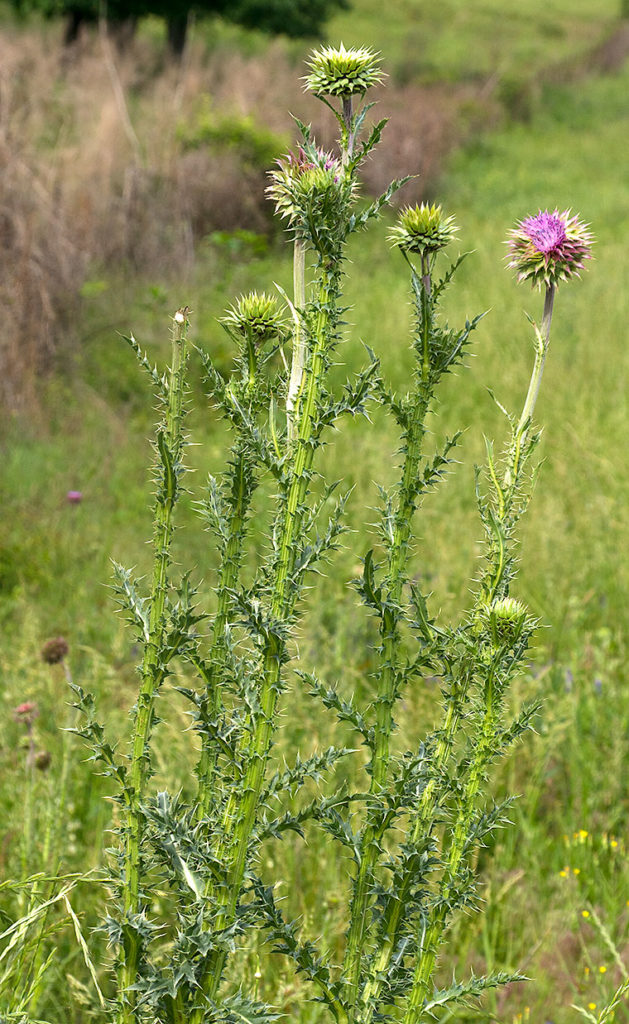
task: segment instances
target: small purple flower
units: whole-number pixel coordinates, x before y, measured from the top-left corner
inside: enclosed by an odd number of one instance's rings
[[[578,276],[586,261],[591,258],[592,235],[584,224],[567,209],[561,213],[556,209],[552,213],[546,210],[520,221],[512,232],[509,241],[508,266],[517,271],[518,281],[530,280],[534,286],[555,286],[562,280],[567,280],[573,276]]]
[[[77,505],[81,503],[83,498],[82,492],[77,490],[71,490],[67,492],[66,499],[69,504],[73,505]]]
[[[26,701],[17,706],[13,711],[13,715],[17,721],[21,721],[29,728],[40,713],[37,704],[32,701]]]

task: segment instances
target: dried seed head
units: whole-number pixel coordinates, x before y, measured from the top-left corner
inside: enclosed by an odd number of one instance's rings
[[[52,759],[51,752],[44,750],[36,752],[34,762],[36,769],[42,772],[46,772],[50,766]]]
[[[244,337],[251,333],[256,341],[261,344],[282,333],[284,326],[284,322],[276,299],[264,293],[252,292],[239,298],[235,304],[227,310],[222,322],[236,331]]]
[[[66,640],[62,637],[56,637],[46,641],[42,647],[41,652],[41,656],[44,662],[48,664],[56,664],[64,660],[69,651],[69,646]]]
[[[441,206],[422,203],[413,207],[407,207],[400,212],[397,223],[389,233],[389,240],[405,251],[426,255],[434,253],[444,248],[454,237],[458,229],[452,216],[444,216]]]
[[[366,47],[346,49],[342,43],[339,47],[325,47],[312,53],[308,62],[309,74],[304,77],[305,88],[318,96],[324,95],[347,97],[358,94],[363,95],[371,87],[381,82],[383,77],[378,54]]]
[[[510,237],[507,243],[509,250],[507,258],[509,267],[516,270],[519,281],[530,280],[533,286],[556,286],[560,281],[580,276],[579,272],[584,266],[585,261],[592,257],[591,249],[593,238],[586,224],[581,223],[577,216],[572,216],[569,209],[560,214],[556,208],[552,214],[547,210],[519,222],[516,228],[510,232]]]
[[[493,602],[487,609],[490,631],[495,646],[511,646],[518,640],[527,621],[527,609],[524,604],[510,597],[506,597]]]

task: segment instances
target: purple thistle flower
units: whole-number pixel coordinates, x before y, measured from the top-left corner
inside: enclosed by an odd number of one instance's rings
[[[83,495],[81,491],[71,490],[67,492],[66,499],[69,504],[75,505],[80,504],[83,498]]]
[[[555,286],[561,281],[578,275],[586,260],[591,258],[592,235],[584,224],[567,209],[560,214],[556,208],[552,213],[547,210],[522,220],[512,232],[509,241],[508,266],[516,270],[519,281],[530,280],[534,286]]]

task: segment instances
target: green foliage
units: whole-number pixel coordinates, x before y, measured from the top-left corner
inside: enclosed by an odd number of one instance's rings
[[[114,23],[151,15],[164,18],[169,24],[171,46],[180,50],[185,41],[186,25],[191,14],[204,17],[220,17],[247,28],[264,32],[272,35],[283,34],[295,38],[318,35],[326,21],[335,10],[349,8],[347,0],[249,0],[187,0],[183,3],[166,0],[109,0],[106,11],[107,19]],[[78,21],[96,22],[103,12],[97,0],[10,0],[13,7],[22,15],[36,12],[48,17],[67,16]]]
[[[212,146],[222,150],[233,151],[238,158],[253,168],[266,170],[286,145],[285,140],[257,123],[251,116],[241,116],[234,114],[227,116],[217,115],[206,101],[198,116],[195,124],[187,124],[180,129],[179,135],[185,148],[196,149],[202,146]]]
[[[401,1020],[408,1024],[522,978],[517,972],[492,971],[437,989],[435,968],[453,918],[479,906],[474,857],[506,825],[511,799],[495,804],[486,792],[491,768],[530,727],[538,709],[534,701],[514,712],[507,699],[510,685],[526,663],[535,621],[509,593],[515,577],[514,533],[528,500],[531,458],[540,439],[531,422],[547,350],[555,286],[549,286],[541,329],[535,328],[536,359],[523,413],[509,418],[510,435],[501,464],[488,443],[485,481],[478,473],[477,496],[487,549],[472,606],[456,625],[438,624],[425,589],[412,575],[413,521],[426,496],[443,481],[460,434],[427,452],[427,419],[443,378],[462,363],[482,313],[454,329],[440,316],[443,298],[464,261],[460,256],[437,277],[437,260],[454,235],[453,221],[436,206],[405,210],[391,236],[408,264],[413,309],[412,370],[403,394],[392,390],[370,348],[368,364],[339,391],[330,384],[335,354],[341,342],[343,269],[349,237],[374,219],[401,182],[361,212],[357,207],[357,171],[380,140],[382,121],[361,138],[369,105],[355,110],[349,93],[333,109],[340,127],[340,156],[322,153],[303,124],[299,158],[289,157],[273,175],[272,195],[294,238],[296,269],[290,334],[274,299],[256,291],[239,299],[222,320],[239,352],[227,380],[200,349],[209,398],[232,432],[225,472],[211,477],[198,511],[217,542],[218,564],[214,618],[199,608],[190,570],[174,579],[171,547],[184,474],[188,310],[174,316],[171,366],[161,376],[132,337],[128,340],[149,380],[162,417],[155,431],[153,565],[146,588],[130,570],[115,565],[114,590],[142,654],[129,748],[120,751],[98,720],[92,695],[75,686],[82,735],[115,788],[120,811],[115,897],[106,928],[116,957],[117,993],[111,1007],[119,1024],[273,1020],[277,1012],[241,986],[233,992],[231,963],[248,935],[259,930],[302,973],[338,1024]],[[357,730],[366,749],[368,786],[335,785],[330,777],[357,752],[337,744],[304,758],[297,752],[283,769],[273,754],[295,651],[293,639],[309,581],[332,558],[346,529],[348,496],[318,468],[327,434],[376,402],[391,416],[399,435],[399,482],[382,488],[375,543],[364,555],[362,573],[354,584],[376,631],[368,702],[356,701],[308,676],[308,693],[343,723]],[[342,965],[288,919],[259,871],[265,844],[290,832],[304,837],[306,828],[323,831],[346,854],[350,877]],[[179,664],[186,683],[176,689],[189,703],[199,746],[194,785],[175,792],[154,786],[154,738],[166,681]],[[439,680],[443,718],[416,746],[395,747],[396,717],[409,686],[427,677]],[[265,552],[247,572],[253,517],[265,475],[274,481],[267,514]],[[276,358],[288,338],[293,342],[292,367],[276,370]],[[150,897],[156,885],[167,894],[167,912],[156,912]]]

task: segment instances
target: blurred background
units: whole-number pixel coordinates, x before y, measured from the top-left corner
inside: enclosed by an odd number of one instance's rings
[[[570,1022],[575,1001],[595,1013],[622,979],[629,955],[627,602],[629,585],[625,540],[629,489],[628,449],[629,5],[626,0],[388,0],[221,0],[193,5],[165,1],[109,4],[107,19],[93,0],[17,0],[0,4],[0,398],[2,515],[0,525],[1,694],[0,761],[3,780],[0,879],[37,866],[65,752],[70,819],[64,869],[101,867],[112,815],[105,782],[85,763],[80,741],[64,739],[68,694],[64,672],[41,661],[39,649],[50,635],[67,638],[74,677],[95,694],[114,735],[124,731],[135,688],[137,654],[107,591],[111,557],[142,572],[149,559],[151,397],[122,335],[131,331],[160,367],[169,355],[169,316],[181,305],[191,306],[193,339],[228,373],[233,352],[216,318],[241,291],[291,285],[291,250],[265,196],[268,169],[295,139],[291,114],[312,125],[321,145],[333,146],[335,124],[329,111],[301,89],[305,57],[318,40],[379,49],[387,75],[372,116],[390,118],[380,148],[364,171],[364,194],[377,194],[393,176],[413,175],[399,202],[438,201],[457,218],[461,251],[472,250],[446,303],[452,323],[486,309],[467,368],[448,381],[432,425],[436,439],[465,427],[458,465],[439,492],[428,499],[417,530],[416,567],[446,621],[466,606],[482,536],[474,499],[473,465],[483,457],[484,433],[502,444],[503,423],[487,387],[513,412],[522,406],[533,354],[525,312],[541,317],[541,297],[516,283],[504,265],[504,239],[516,220],[545,208],[578,211],[598,240],[584,279],[558,289],[550,355],[537,415],[544,428],[541,474],[523,531],[518,596],[543,623],[528,675],[520,683],[513,702],[542,694],[546,707],[536,729],[500,772],[495,792],[523,792],[513,811],[513,824],[481,858],[488,912],[460,922],[444,974],[520,967],[532,981],[500,991],[461,1019]],[[375,430],[353,423],[326,451],[329,473],[354,487],[349,514],[353,531],[328,574],[311,593],[299,640],[302,660],[368,701],[371,628],[346,584],[370,541],[364,508],[377,502],[376,485],[393,479],[396,440],[388,423],[374,412]],[[410,365],[408,283],[403,262],[386,241],[391,214],[352,244],[347,270],[348,323],[337,380],[363,365],[363,340],[377,352],[393,385],[402,388]],[[216,556],[193,511],[208,471],[219,471],[225,435],[203,393],[199,363],[191,361],[191,491],[183,503],[175,556],[196,569],[210,600]],[[344,865],[322,857],[321,847],[286,840],[268,855],[274,871],[290,880],[290,907],[334,948]],[[102,1020],[72,934],[60,929],[57,955],[41,987],[37,1014],[56,1022]],[[262,995],[295,1019],[316,1021],[320,1013],[288,966],[253,949],[245,957]],[[313,726],[306,697],[296,697],[282,744],[327,742],[329,725]],[[419,735],[438,699],[428,684],[408,697],[400,743]],[[162,730],[161,779],[182,785],[172,766],[185,710],[176,703]],[[24,852],[24,798],[31,742],[51,757],[36,777],[28,850]],[[88,930],[100,918],[102,892],[84,891],[77,907]],[[26,700],[37,704],[34,740],[13,711]],[[177,755],[193,764],[191,735]],[[618,957],[592,920],[602,921]]]

